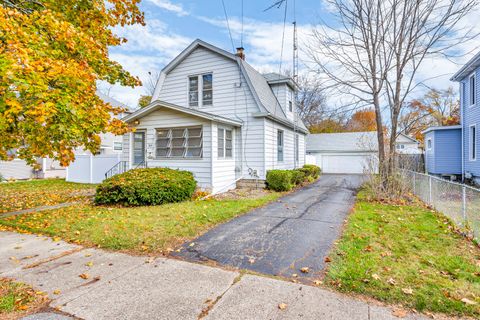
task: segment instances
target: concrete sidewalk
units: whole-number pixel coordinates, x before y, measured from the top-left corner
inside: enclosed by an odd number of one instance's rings
[[[252,275],[242,275],[238,272],[165,258],[138,257],[92,249],[88,249],[62,242],[54,242],[48,238],[0,231],[0,277],[9,277],[31,284],[37,289],[48,293],[52,301],[51,306],[81,319],[283,319],[395,319],[390,308],[369,304],[324,289]],[[424,319],[417,315],[409,315],[403,319]],[[282,310],[277,306],[282,303],[288,306]],[[80,278],[81,274],[87,275],[87,279]]]

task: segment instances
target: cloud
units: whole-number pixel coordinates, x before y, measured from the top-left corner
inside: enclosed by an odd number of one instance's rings
[[[185,10],[181,4],[175,4],[168,0],[147,0],[150,2],[160,8],[174,13],[179,16],[186,16],[190,14],[189,12]]]
[[[266,22],[245,18],[243,28],[243,44],[248,62],[260,72],[279,72],[281,63],[282,72],[292,69],[293,51],[293,25],[288,22],[285,26],[285,34],[283,22],[273,23]],[[241,20],[237,17],[232,17],[229,21],[231,31],[235,43],[240,45],[242,27]],[[225,19],[204,17],[198,17],[198,19],[215,26],[223,28],[224,33],[228,36],[228,28]],[[297,25],[297,31],[299,43],[302,43],[307,36],[311,29],[311,25]],[[300,61],[306,58],[300,49]],[[284,33],[283,50],[282,49],[282,36]]]
[[[111,59],[118,62],[128,71],[133,75],[138,77],[144,82],[150,77],[149,73],[154,74],[159,71],[194,40],[187,37],[171,32],[167,25],[158,20],[154,19],[149,21],[146,26],[136,25],[119,28],[115,28],[114,32],[119,35],[128,39],[128,42],[118,47],[111,48],[109,55]],[[139,97],[146,93],[144,87],[131,88],[118,85],[111,85],[104,83],[99,83],[100,91],[107,91],[110,96],[126,104],[131,107],[136,107]]]

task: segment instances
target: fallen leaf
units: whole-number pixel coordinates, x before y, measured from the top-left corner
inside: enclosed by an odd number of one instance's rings
[[[389,283],[391,285],[395,285],[396,283],[396,282],[393,278],[389,278],[387,281],[387,283]]]
[[[292,273],[292,277],[298,277],[298,274],[294,273],[293,275]]]
[[[309,273],[310,270],[309,267],[303,267],[299,270],[303,273]]]
[[[196,244],[193,242],[188,245],[191,247],[192,247]]]
[[[461,301],[467,305],[475,305],[478,303],[467,298],[462,298]]]
[[[53,294],[57,295],[61,293],[62,292],[58,289],[56,290],[55,291],[54,289]]]
[[[255,263],[255,259],[253,258],[249,258],[249,263],[251,264]]]
[[[403,318],[407,316],[407,311],[403,309],[394,309],[392,313],[392,315],[397,316],[395,317]]]
[[[327,256],[328,257],[325,257],[324,261],[327,263],[331,262],[331,258]]]
[[[287,308],[287,304],[283,303],[280,303],[278,306],[279,309],[281,310],[285,310]]]
[[[408,295],[412,295],[413,293],[413,289],[409,288],[404,288],[403,287],[402,292]]]
[[[28,306],[24,305],[20,305],[22,306],[18,306],[17,309],[20,310],[25,311],[23,310],[28,310]]]
[[[93,255],[91,253],[87,253],[86,255],[85,253],[85,257],[90,257]]]
[[[373,250],[371,246],[369,245],[363,249],[365,250],[363,251],[368,252],[372,252]]]
[[[85,273],[83,273],[79,275],[80,278],[85,279],[85,280],[89,278],[89,275]]]
[[[86,263],[85,266],[90,267],[94,266],[93,265],[93,263],[94,262],[90,261]]]
[[[372,278],[376,280],[379,280],[380,278],[380,276],[379,275],[374,273],[373,275],[372,273]]]
[[[319,285],[323,284],[323,281],[319,280],[315,280],[314,283],[315,285]]]

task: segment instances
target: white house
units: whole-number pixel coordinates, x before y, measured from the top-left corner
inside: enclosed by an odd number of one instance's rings
[[[290,78],[276,74],[262,75],[246,62],[243,48],[237,49],[237,54],[233,54],[200,40],[195,40],[163,69],[155,89],[151,104],[122,119],[135,128],[134,132],[125,135],[123,141],[123,160],[129,169],[139,166],[175,168],[192,171],[200,187],[215,193],[234,188],[238,180],[264,180],[269,169],[291,169],[305,164],[305,137],[308,131],[295,112],[294,93],[295,84]]]
[[[419,145],[420,145],[419,141],[403,133],[400,133],[397,138],[396,141],[395,145],[396,149],[396,152],[400,154],[422,154],[422,150],[421,150]]]
[[[307,136],[307,154],[315,157],[315,164],[321,167],[323,173],[351,174],[362,174],[366,172],[378,172],[378,143],[376,130],[371,132],[353,132],[312,134]]]
[[[38,158],[39,170],[35,170],[23,160],[15,157],[12,161],[0,161],[0,174],[3,179],[19,179],[42,178],[63,178],[67,177],[67,180],[77,182],[90,182],[90,179],[86,177],[90,170],[86,170],[82,167],[75,166],[75,162],[70,165],[72,174],[69,179],[66,168],[61,166],[60,163],[49,158]],[[109,156],[114,159],[113,155],[121,154],[123,146],[123,136],[117,136],[111,133],[104,133],[100,135],[101,142],[100,149],[97,155]],[[98,91],[97,95],[104,101],[115,107],[119,107],[128,109],[128,106]],[[90,157],[90,152],[80,148],[74,152],[77,160],[83,157]],[[127,111],[115,117],[122,118],[131,112]],[[101,177],[105,177],[103,171]],[[101,182],[97,180],[96,182]]]

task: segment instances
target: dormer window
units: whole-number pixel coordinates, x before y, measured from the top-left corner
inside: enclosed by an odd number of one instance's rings
[[[213,104],[213,76],[211,72],[207,74],[189,76],[188,81],[188,88],[189,106],[192,107],[207,106]]]

